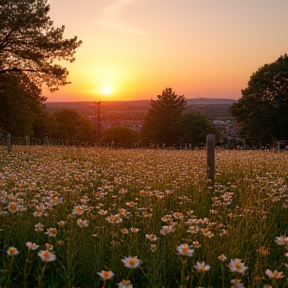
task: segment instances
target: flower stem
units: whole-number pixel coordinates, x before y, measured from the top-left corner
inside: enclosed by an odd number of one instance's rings
[[[38,287],[36,288],[41,288],[42,282],[42,278],[43,280],[44,275],[47,265],[48,262],[45,262],[45,264],[42,269],[40,277],[38,279]]]
[[[29,259],[30,257],[30,248],[28,251],[28,255],[26,260],[25,263],[23,274],[23,288],[27,288],[28,286],[28,280],[27,282],[28,274],[27,276],[28,263],[30,263]]]
[[[8,277],[7,279],[4,287],[7,288],[5,287],[9,287],[10,280],[11,276],[13,263],[14,261],[14,257],[12,256],[11,260],[8,267]]]
[[[105,288],[106,284],[106,280],[104,280],[103,283],[102,288]]]
[[[185,287],[187,286],[186,280],[185,273],[186,264],[188,259],[184,259],[186,260],[181,260],[182,262],[181,277],[181,282],[184,288]]]
[[[221,263],[222,278],[222,288],[225,288],[225,274],[224,273],[225,271],[223,263]]]

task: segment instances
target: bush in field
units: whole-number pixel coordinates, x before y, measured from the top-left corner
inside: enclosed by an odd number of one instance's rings
[[[220,137],[219,138],[219,133],[215,127],[210,123],[206,117],[199,113],[191,112],[186,113],[182,113],[179,120],[179,139],[178,143],[184,146],[186,142],[186,144],[191,143],[193,148],[195,148],[197,144],[201,144],[205,146],[207,134],[214,134],[216,137],[216,141],[218,141]]]
[[[90,122],[75,111],[68,109],[64,109],[52,115],[52,124],[50,128],[50,135],[54,138],[69,140],[86,141],[95,141],[96,130],[91,126]]]
[[[30,287],[37,287],[39,280],[46,287],[57,287],[63,284],[79,287],[116,287],[119,282],[121,287],[145,287],[240,287],[261,287],[265,284],[282,287],[287,280],[286,259],[284,253],[288,247],[287,193],[287,154],[251,151],[216,151],[216,179],[214,184],[205,180],[206,156],[204,151],[134,150],[86,149],[82,148],[15,147],[12,155],[1,149],[0,179],[1,221],[0,241],[1,257],[0,268],[3,272],[0,285],[21,285],[26,278]],[[53,258],[48,252],[56,256],[55,260],[48,263],[42,260],[40,255]],[[20,253],[11,257],[7,252],[12,246]],[[28,248],[27,242],[35,243],[40,246],[33,251]]]
[[[127,147],[132,145],[135,143],[139,143],[139,133],[136,131],[127,127],[123,126],[119,126],[117,127],[109,128],[102,133],[102,137],[103,141],[110,145],[113,141],[114,145],[118,145],[118,144],[122,147]]]

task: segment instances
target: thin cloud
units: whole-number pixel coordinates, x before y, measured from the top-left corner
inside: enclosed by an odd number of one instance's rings
[[[119,22],[117,19],[117,15],[118,15],[120,10],[124,8],[126,6],[133,2],[135,2],[135,0],[116,0],[113,4],[105,8],[102,12],[102,16],[99,22],[101,24],[112,29],[118,30],[118,31],[126,33],[139,34],[143,34],[143,30],[130,27],[130,26],[124,23]]]

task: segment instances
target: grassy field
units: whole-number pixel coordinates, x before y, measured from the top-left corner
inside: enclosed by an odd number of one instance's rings
[[[95,148],[15,147],[9,155],[5,146],[0,148],[0,287],[133,287],[258,287],[287,287],[288,239],[286,235],[288,228],[288,175],[288,152],[279,153],[259,151],[216,151],[216,178],[214,183],[206,180],[206,151],[146,150],[114,150]]]

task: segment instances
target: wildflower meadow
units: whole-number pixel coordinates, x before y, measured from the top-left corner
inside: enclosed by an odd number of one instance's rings
[[[288,287],[288,175],[288,152],[216,150],[216,174],[215,181],[206,180],[206,150],[160,150],[155,149],[115,150],[104,148],[55,147],[39,146],[14,146],[12,153],[8,153],[6,147],[0,147],[0,287],[49,287],[54,288],[89,287],[149,287],[154,288],[191,287]]]

